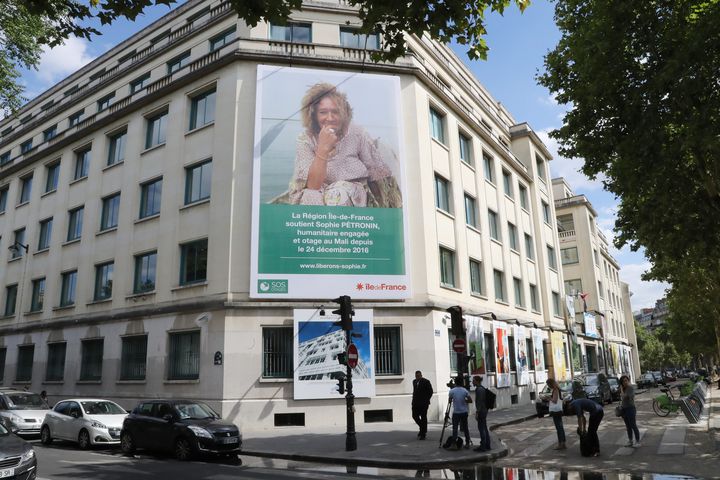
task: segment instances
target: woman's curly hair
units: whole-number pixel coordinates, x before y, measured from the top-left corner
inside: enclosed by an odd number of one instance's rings
[[[316,136],[320,130],[320,126],[317,121],[316,111],[318,103],[325,97],[331,98],[335,103],[340,113],[341,121],[340,132],[337,132],[340,138],[346,133],[353,114],[352,108],[348,102],[346,94],[339,92],[334,85],[327,83],[318,83],[310,87],[302,99],[301,121],[303,126],[309,134]]]

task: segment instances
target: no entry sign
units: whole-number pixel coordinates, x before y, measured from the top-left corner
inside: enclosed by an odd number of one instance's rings
[[[453,350],[457,353],[464,353],[466,350],[466,343],[464,339],[460,338],[453,340]]]
[[[354,368],[357,366],[358,362],[358,350],[355,344],[350,344],[348,348],[347,355],[347,359],[348,365],[350,368]]]

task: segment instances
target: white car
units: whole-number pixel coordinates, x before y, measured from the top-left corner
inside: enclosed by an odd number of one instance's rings
[[[57,403],[53,409],[46,414],[41,430],[41,443],[48,445],[55,439],[59,439],[77,442],[80,448],[87,449],[94,445],[106,445],[119,444],[122,425],[127,413],[124,409],[112,401],[101,399],[68,399]]]
[[[18,435],[24,437],[37,436],[40,432],[40,427],[46,414],[49,410],[47,406],[38,394],[26,391],[22,391],[8,388],[0,389],[0,419],[8,430],[12,431]]]

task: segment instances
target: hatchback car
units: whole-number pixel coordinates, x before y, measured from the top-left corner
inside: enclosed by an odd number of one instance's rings
[[[586,397],[601,404],[612,403],[612,396],[609,384],[607,378],[604,374],[600,373],[598,374],[586,374],[577,376],[574,380],[582,384],[582,388]]]
[[[111,445],[120,443],[120,433],[123,421],[128,414],[124,409],[112,401],[100,399],[70,399],[58,402],[52,410],[46,414],[41,431],[41,440],[43,444],[50,444],[55,439],[66,440],[76,442],[81,449],[87,449],[94,445]]]
[[[549,387],[546,384],[543,389],[539,393],[535,403],[536,412],[538,417],[541,418],[549,413],[549,400],[552,393]],[[569,415],[569,404],[572,400],[571,392],[572,390],[572,382],[568,381],[560,381],[558,383],[560,388],[562,401],[563,401],[563,415]]]
[[[639,378],[637,380],[637,384],[638,388],[653,388],[657,387],[657,382],[653,374],[648,372],[644,374]]]
[[[614,376],[612,377],[608,377],[607,379],[610,386],[611,395],[613,400],[619,401],[621,397],[619,378]]]
[[[41,425],[45,416],[49,409],[38,394],[30,392],[11,389],[2,389],[0,392],[0,415],[2,418],[2,422],[6,428],[23,437],[37,437],[40,433]]]
[[[3,425],[0,423],[0,478],[11,478],[19,480],[32,480],[36,479],[37,473],[37,461],[34,449],[31,444],[15,435]]]
[[[132,455],[136,449],[143,449],[170,452],[179,460],[187,460],[198,454],[211,454],[237,457],[241,450],[242,438],[237,426],[222,419],[214,410],[204,403],[190,400],[154,400],[142,402],[125,418],[120,436],[122,452]]]

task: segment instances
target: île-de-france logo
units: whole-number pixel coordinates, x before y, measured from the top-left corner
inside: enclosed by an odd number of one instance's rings
[[[258,292],[262,294],[284,294],[288,293],[288,280],[284,279],[258,279]]]

